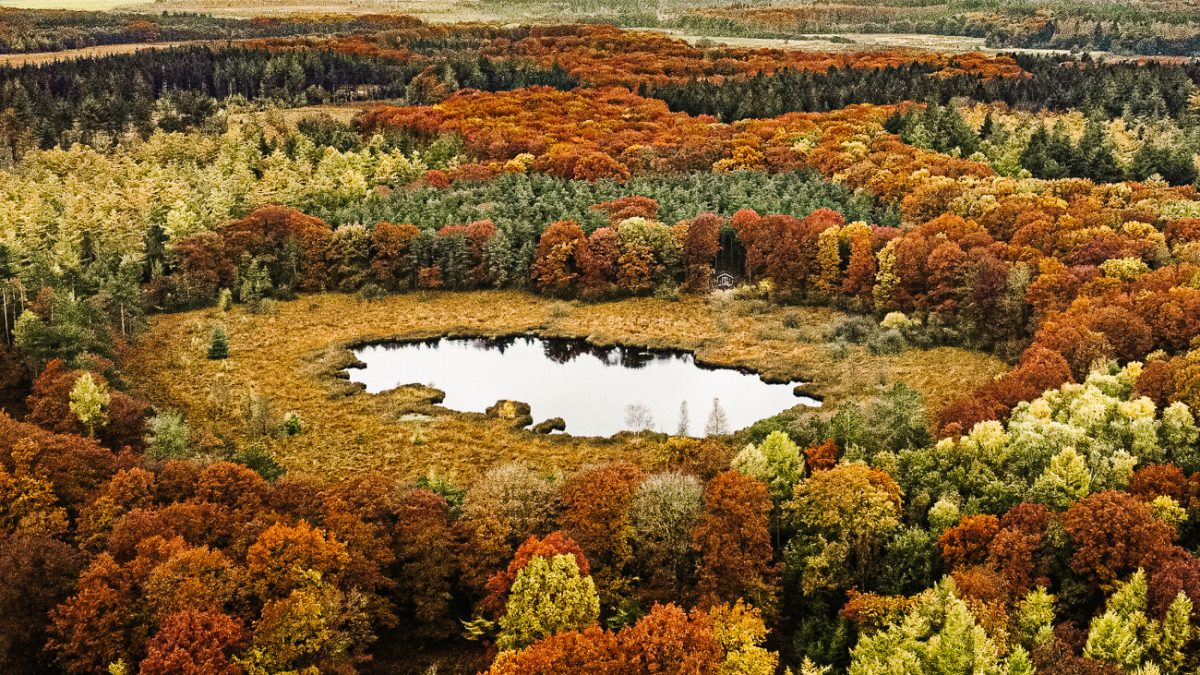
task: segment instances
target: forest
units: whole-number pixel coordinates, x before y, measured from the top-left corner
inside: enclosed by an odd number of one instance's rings
[[[253,23],[236,40],[0,68],[0,672],[22,674],[538,673],[1140,675],[1194,673],[1200,665],[1200,69],[1196,62],[898,49],[826,52],[704,43],[601,24],[430,24],[411,17],[300,17]],[[815,399],[731,430],[714,407],[672,433],[648,426],[600,439],[551,432],[513,400],[476,412],[453,409],[432,384],[365,393],[355,348],[395,339],[488,338],[533,335],[687,353],[702,367],[751,371]],[[125,40],[128,16],[3,11],[48,50]],[[235,30],[226,18],[162,15],[162,41]]]

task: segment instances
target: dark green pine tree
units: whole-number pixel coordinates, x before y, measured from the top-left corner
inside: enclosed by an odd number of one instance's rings
[[[1040,178],[1045,177],[1047,163],[1050,161],[1047,148],[1049,141],[1049,135],[1044,125],[1040,125],[1033,133],[1021,155],[1020,162],[1021,166],[1030,172],[1032,176]]]
[[[210,345],[207,356],[209,360],[222,360],[228,358],[229,353],[228,338],[224,327],[218,325],[213,329]]]
[[[1072,173],[1077,176],[1091,179],[1097,182],[1116,182],[1123,179],[1123,172],[1117,162],[1114,147],[1105,129],[1102,119],[1096,116],[1088,118],[1084,133],[1079,142],[1076,157],[1077,164]]]

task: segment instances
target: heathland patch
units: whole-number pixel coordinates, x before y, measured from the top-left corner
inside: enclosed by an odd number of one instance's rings
[[[774,380],[804,380],[828,404],[873,396],[889,384],[902,381],[922,393],[934,414],[957,392],[984,384],[1005,369],[1000,359],[960,349],[906,350],[896,354],[874,354],[865,346],[832,342],[829,338],[848,317],[830,309],[778,307],[756,299],[691,299],[676,301],[642,298],[595,304],[559,302],[520,292],[485,291],[464,293],[412,293],[367,302],[351,295],[319,294],[273,305],[261,313],[212,309],[157,316],[129,359],[126,376],[134,390],[160,407],[183,410],[203,444],[259,443],[290,471],[323,476],[341,476],[374,469],[405,477],[431,473],[467,482],[492,465],[517,459],[546,470],[567,470],[591,463],[623,459],[654,465],[662,437],[623,435],[610,439],[535,434],[505,419],[452,411],[435,404],[436,392],[409,387],[373,395],[362,392],[337,375],[351,360],[347,346],[385,339],[462,335],[507,335],[521,333],[585,338],[595,343],[693,350],[701,362],[752,369]],[[206,354],[216,325],[224,326],[229,337],[229,358],[209,361]],[[291,412],[299,416],[301,431],[293,435],[265,433]]]

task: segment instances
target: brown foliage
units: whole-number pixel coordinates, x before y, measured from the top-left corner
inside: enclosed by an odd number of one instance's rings
[[[693,610],[690,616],[682,609],[673,604],[664,605],[656,604],[649,613],[635,624],[620,631],[618,640],[627,672],[717,673],[723,657],[723,651],[713,634],[709,617],[701,611]]]
[[[1147,501],[1152,501],[1156,496],[1165,495],[1171,497],[1186,508],[1190,500],[1191,491],[1187,477],[1179,467],[1170,464],[1145,466],[1135,471],[1130,480],[1128,492]]]
[[[714,262],[720,247],[719,239],[722,220],[714,214],[707,213],[698,215],[688,225],[683,248],[685,271],[685,285],[688,291],[694,293],[704,293],[711,289]]]
[[[1139,568],[1146,568],[1152,572],[1165,560],[1173,548],[1172,544],[1176,533],[1172,527],[1153,516],[1148,505],[1133,496],[1123,492],[1108,490],[1091,495],[1072,505],[1066,513],[1064,523],[1075,544],[1075,550],[1071,560],[1071,569],[1100,583],[1108,583]]]
[[[420,231],[414,225],[379,222],[372,230],[372,255],[371,268],[377,282],[386,288],[400,290],[409,289],[414,285],[415,263],[410,250]]]
[[[835,439],[828,439],[822,443],[806,448],[804,452],[805,454],[806,466],[813,472],[827,470],[836,466],[838,457],[838,448]]]
[[[580,282],[581,288],[580,293],[583,298],[601,298],[615,290],[622,252],[621,243],[616,231],[609,227],[603,227],[595,230],[588,238],[586,246],[576,247],[576,259],[582,275]]]
[[[1164,616],[1170,604],[1181,591],[1190,598],[1200,597],[1200,559],[1190,554],[1174,555],[1151,574],[1148,583],[1148,601],[1153,615],[1160,618]],[[1193,602],[1192,624],[1200,623],[1200,604]]]
[[[839,611],[838,617],[854,622],[862,632],[879,630],[901,619],[914,603],[913,599],[905,596],[887,596],[874,593],[863,593],[851,588],[847,593],[847,601]]]
[[[398,597],[402,598],[424,633],[433,636],[446,637],[453,628],[450,612],[451,586],[455,566],[452,536],[446,502],[442,496],[428,490],[412,490],[399,499],[395,534],[397,571],[395,575]]]
[[[550,636],[524,649],[501,653],[488,672],[492,675],[526,675],[583,672],[615,675],[629,673],[688,673],[699,675],[719,673],[725,654],[712,629],[712,619],[703,611],[693,610],[690,614],[673,604],[655,604],[647,615],[634,624],[614,633],[593,626],[582,631],[570,631]]]
[[[220,230],[224,238],[228,260],[238,263],[247,255],[260,261],[270,269],[274,283],[280,283],[286,261],[283,257],[292,246],[298,249],[298,265],[296,283],[299,290],[311,291],[324,290],[333,284],[335,267],[332,248],[333,234],[329,225],[317,218],[306,215],[294,209],[269,205],[255,210],[242,219],[231,222]]]
[[[937,539],[943,561],[952,568],[965,567],[981,563],[986,556],[989,545],[1000,529],[1000,522],[994,515],[965,515],[957,526],[948,529]]]
[[[587,249],[587,239],[581,227],[573,221],[559,221],[550,225],[541,235],[535,254],[535,261],[532,268],[532,276],[536,287],[543,292],[552,295],[572,295],[581,271],[579,263],[580,249]]]
[[[325,580],[334,580],[350,561],[345,545],[323,531],[302,521],[294,526],[278,523],[266,529],[246,553],[246,569],[258,597],[269,600],[286,597],[290,592],[304,584],[309,572],[318,572]]]
[[[621,575],[633,558],[632,539],[634,531],[628,514],[634,495],[644,476],[640,468],[630,463],[615,463],[601,467],[582,471],[572,476],[564,483],[562,495],[565,510],[560,519],[563,534],[578,544],[586,557],[602,591],[606,589],[610,582]]]
[[[161,307],[197,307],[211,305],[216,299],[221,288],[233,288],[237,274],[236,261],[228,252],[224,238],[215,232],[203,232],[174,242],[170,250],[176,264],[170,279],[174,282],[171,287],[161,292],[157,300]]]
[[[63,506],[77,508],[90,499],[96,491],[118,469],[118,461],[115,455],[92,440],[69,434],[52,433],[34,425],[17,422],[0,410],[0,461],[9,469],[13,468],[12,453],[18,442],[25,440],[34,441],[39,452],[32,459],[32,469],[50,481]]]
[[[1176,368],[1180,364],[1176,359],[1152,359],[1145,364],[1134,386],[1134,394],[1139,397],[1144,396],[1153,401],[1157,407],[1162,408],[1168,405],[1174,399],[1175,389]]]
[[[1044,506],[1030,503],[1022,503],[1012,508],[1000,521],[1000,528],[989,544],[987,554],[987,564],[1003,578],[1007,589],[1015,596],[1028,592],[1037,584],[1048,585],[1046,577],[1051,560],[1044,546],[1046,529],[1051,517],[1050,511]]]
[[[108,423],[97,431],[98,440],[107,447],[117,450],[127,447],[137,450],[142,448],[145,431],[145,423],[150,411],[149,405],[110,387],[102,371],[109,370],[113,364],[105,359],[95,359],[90,370],[69,369],[61,359],[54,359],[49,362],[44,370],[35,380],[27,402],[29,410],[25,420],[55,432],[65,434],[84,435],[85,431],[77,416],[70,409],[70,393],[78,378],[86,372],[91,372],[98,385],[109,387],[110,401],[107,409]]]
[[[72,592],[76,578],[84,563],[83,555],[69,544],[41,535],[0,536],[0,670],[15,675],[22,675],[48,671],[50,665],[42,647],[46,644],[49,612]]]
[[[651,198],[638,195],[630,195],[594,205],[594,209],[608,212],[611,226],[615,228],[619,223],[627,219],[637,217],[653,220],[657,219],[659,211],[659,205],[657,201]]]
[[[713,478],[705,488],[703,513],[693,532],[693,543],[697,553],[697,589],[702,607],[745,598],[770,617],[774,613],[777,593],[777,582],[769,529],[769,521],[772,505],[764,484],[737,471],[726,471]]]
[[[140,663],[140,672],[146,675],[237,675],[243,671],[234,661],[232,657],[243,641],[243,628],[237,621],[223,614],[189,610],[172,614],[165,619],[160,629],[148,643],[146,658]]]

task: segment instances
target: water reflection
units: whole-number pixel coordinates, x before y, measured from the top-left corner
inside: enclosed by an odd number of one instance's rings
[[[523,336],[506,338],[448,338],[367,346],[354,352],[367,367],[351,371],[351,380],[363,383],[371,394],[407,384],[426,384],[445,391],[445,407],[468,412],[481,412],[501,398],[529,402],[535,421],[559,416],[566,421],[568,434],[606,436],[625,430],[649,430],[703,437],[707,431],[733,431],[797,405],[818,406],[817,400],[793,395],[794,384],[768,384],[752,373],[699,366],[690,353],[657,351],[631,347],[598,347],[581,340],[551,339]]]

